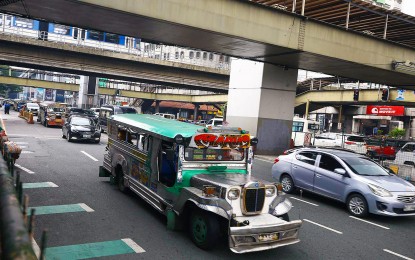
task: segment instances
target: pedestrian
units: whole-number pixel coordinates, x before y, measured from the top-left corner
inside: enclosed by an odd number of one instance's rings
[[[8,103],[7,102],[4,106],[5,114],[9,114],[10,108],[10,104]]]

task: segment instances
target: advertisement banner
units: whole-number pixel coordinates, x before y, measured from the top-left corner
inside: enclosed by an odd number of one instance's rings
[[[53,90],[51,89],[45,89],[45,95],[44,100],[47,101],[53,101]]]
[[[366,114],[369,115],[388,116],[403,116],[405,111],[404,106],[378,106],[368,105],[366,110]]]
[[[37,88],[36,91],[35,97],[37,101],[42,101],[44,98],[44,93],[45,89],[41,88]]]

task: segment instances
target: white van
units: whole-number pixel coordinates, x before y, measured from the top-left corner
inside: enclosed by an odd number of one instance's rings
[[[163,117],[169,119],[174,119],[176,118],[175,115],[171,114],[163,113],[155,113],[154,115],[162,116]]]
[[[222,127],[223,123],[223,118],[214,118],[210,120],[209,120],[207,124],[206,123],[206,127]]]
[[[396,157],[394,163],[399,164],[403,164],[414,165],[415,167],[415,142],[408,142],[396,153]]]

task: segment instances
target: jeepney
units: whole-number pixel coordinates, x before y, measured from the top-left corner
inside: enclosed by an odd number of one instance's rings
[[[110,177],[111,183],[117,184],[119,190],[124,191],[129,188],[161,213],[167,215],[167,228],[174,230],[187,228],[194,243],[202,249],[208,249],[213,247],[222,233],[227,235],[229,246],[233,252],[238,253],[266,250],[299,242],[298,236],[302,220],[289,221],[288,212],[293,205],[275,184],[255,178],[251,173],[253,154],[251,144],[258,140],[251,138],[248,132],[237,128],[208,128],[151,115],[139,114],[124,114],[111,116],[108,121],[108,143],[103,163],[99,170],[99,177]]]
[[[66,104],[64,103],[57,103],[50,101],[46,101],[39,104],[39,110],[38,115],[37,122],[39,122],[46,127],[53,126],[63,126],[65,121],[64,113],[65,113]]]

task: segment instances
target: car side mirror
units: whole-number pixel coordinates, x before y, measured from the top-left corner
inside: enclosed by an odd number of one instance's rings
[[[340,168],[337,168],[333,171],[336,173],[342,175],[346,175],[346,171],[344,169]]]

